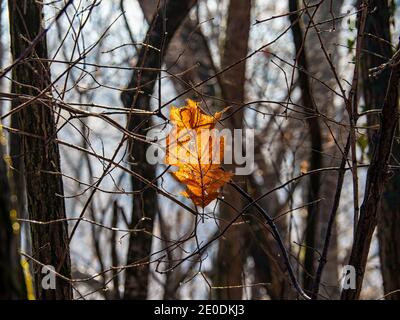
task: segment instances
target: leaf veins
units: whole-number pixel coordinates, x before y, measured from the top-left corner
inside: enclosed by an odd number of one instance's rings
[[[194,204],[204,208],[211,202],[217,198],[220,193],[220,188],[229,181],[233,174],[222,169],[221,165],[224,153],[224,139],[218,135],[214,129],[221,116],[224,111],[209,115],[205,114],[200,108],[198,103],[188,99],[187,105],[181,108],[171,107],[170,116],[171,123],[175,126],[167,138],[165,163],[177,167],[177,171],[171,172],[171,175],[179,182],[187,186],[182,195],[192,200]]]

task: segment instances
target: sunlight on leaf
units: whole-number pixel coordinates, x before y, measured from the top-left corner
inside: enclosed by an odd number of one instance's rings
[[[171,175],[179,182],[187,186],[182,195],[192,200],[194,204],[203,208],[218,197],[221,188],[229,181],[233,174],[222,169],[221,165],[224,153],[224,138],[218,135],[214,128],[225,110],[216,113],[212,115],[208,115],[201,110],[198,103],[189,99],[186,106],[181,108],[171,107],[170,117],[171,123],[175,126],[167,138],[167,150],[165,159],[165,163],[177,167],[177,171],[171,172]]]

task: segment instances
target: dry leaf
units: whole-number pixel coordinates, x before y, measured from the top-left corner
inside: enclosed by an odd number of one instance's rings
[[[217,134],[214,129],[216,124],[221,117],[224,111],[209,115],[205,114],[199,107],[199,103],[193,101],[189,99],[186,106],[181,108],[171,107],[170,119],[174,127],[167,138],[166,145],[167,149],[165,162],[170,165],[176,166],[178,170],[170,173],[179,182],[186,185],[186,191],[182,192],[184,196],[191,199],[195,205],[201,206],[203,208],[218,197],[220,188],[229,181],[233,174],[229,172],[225,172],[221,167],[224,153],[224,139]]]

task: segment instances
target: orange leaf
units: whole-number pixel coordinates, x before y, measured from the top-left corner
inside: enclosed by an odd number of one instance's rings
[[[213,130],[217,122],[221,117],[224,111],[209,115],[205,114],[199,107],[199,103],[195,102],[191,100],[187,100],[187,105],[181,108],[171,107],[170,119],[174,126],[166,141],[167,147],[165,162],[170,165],[178,167],[177,171],[171,173],[174,178],[179,182],[186,185],[186,190],[181,194],[191,199],[195,205],[204,207],[214,200],[218,197],[220,188],[229,181],[233,174],[229,172],[225,172],[221,167],[224,151],[224,139]]]
[[[170,119],[172,123],[176,125],[180,129],[209,129],[213,129],[221,117],[223,112],[218,112],[213,115],[208,115],[203,112],[199,107],[199,103],[189,99],[187,101],[187,105],[181,108],[171,107],[170,112]]]

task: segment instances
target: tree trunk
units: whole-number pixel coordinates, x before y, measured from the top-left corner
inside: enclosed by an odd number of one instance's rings
[[[392,64],[388,67],[392,70],[389,77],[389,83],[383,105],[380,124],[380,130],[375,139],[373,154],[368,171],[363,202],[360,211],[360,217],[358,222],[349,262],[348,264],[354,267],[356,272],[356,289],[343,289],[341,295],[341,299],[346,300],[350,300],[359,299],[370,246],[373,233],[376,227],[383,193],[389,177],[389,163],[392,150],[392,146],[395,134],[398,128],[399,112],[398,108],[400,69],[400,51],[393,58]]]
[[[384,101],[390,75],[390,70],[385,70],[375,78],[369,76],[369,70],[386,62],[393,54],[391,45],[390,24],[390,11],[388,0],[369,0],[368,5],[369,13],[366,20],[363,48],[364,49],[361,60],[361,67],[364,101],[366,110],[375,109],[381,109]],[[380,249],[380,256],[384,290],[387,299],[400,299],[400,292],[389,294],[394,291],[400,289],[400,199],[398,195],[400,188],[400,174],[397,170],[393,170],[393,175],[387,184],[383,195],[382,204],[378,218],[378,234]],[[399,159],[400,155],[400,143],[395,139],[392,151],[394,159]],[[371,128],[379,122],[379,116],[370,115],[367,119],[368,125]],[[370,129],[368,133],[369,144],[373,146],[373,137],[377,134],[376,130]]]
[[[27,294],[20,262],[20,258],[18,253],[19,231],[13,231],[12,224],[16,222],[15,210],[11,211],[13,207],[10,184],[9,181],[10,172],[8,172],[6,163],[4,159],[4,150],[1,140],[5,139],[2,130],[0,123],[0,184],[2,187],[0,195],[0,284],[0,300],[19,299],[27,299]],[[2,41],[4,29],[0,31],[0,68],[3,68],[4,47]],[[0,102],[0,117],[2,114],[4,105],[2,99]],[[0,12],[2,12],[5,1],[0,0]],[[3,79],[0,79],[0,90],[3,90]],[[2,14],[0,14],[0,26],[2,26]],[[18,223],[14,226],[20,226]]]
[[[159,10],[152,20],[144,42],[149,45],[140,47],[137,66],[145,69],[135,71],[128,86],[128,90],[122,93],[121,98],[125,107],[150,110],[150,101],[156,81],[159,76],[159,71],[150,71],[146,68],[160,69],[164,56],[172,37],[195,3],[195,1],[168,0],[166,4],[164,13],[164,2],[161,1]],[[127,264],[144,263],[139,266],[133,266],[126,270],[125,290],[124,299],[146,299],[148,290],[149,264],[149,256],[151,252],[152,236],[142,232],[130,233],[127,258]],[[156,193],[142,182],[132,176],[132,185],[135,190],[142,190],[141,195],[133,195],[131,227],[146,229],[151,234],[153,230],[153,224],[158,208]],[[152,182],[155,177],[155,168],[147,162],[146,157],[147,144],[137,140],[129,142],[130,149],[129,156],[131,163],[131,169]],[[147,129],[151,124],[149,115],[133,115],[128,118],[128,128],[131,132],[146,135]],[[133,89],[140,85],[141,92]],[[148,48],[157,47],[160,51]],[[167,19],[164,25],[165,16]]]
[[[242,280],[243,266],[245,262],[245,239],[244,234],[248,227],[245,225],[232,225],[225,235],[219,240],[218,257],[216,263],[217,274],[216,285],[223,286],[238,286],[242,285]],[[222,61],[222,69],[238,61],[247,55],[250,24],[251,6],[251,1],[234,0],[230,0],[228,11],[227,26]],[[239,108],[245,99],[245,81],[246,62],[242,62],[223,74],[222,76],[223,96],[227,103],[233,102],[238,104],[234,107]],[[221,228],[237,214],[243,207],[243,200],[232,187],[227,186],[224,201],[230,205],[222,203],[220,207]],[[218,299],[241,299],[243,289],[235,287],[218,290]],[[240,111],[230,118],[227,125],[232,129],[243,129],[243,109]],[[241,183],[244,177],[234,177],[235,183]],[[234,165],[227,167],[227,170],[234,170]]]
[[[330,118],[334,118],[341,110],[334,107],[334,95],[323,83],[330,87],[335,88],[336,84],[331,69],[321,48],[321,43],[318,36],[318,33],[326,50],[329,52],[333,65],[336,66],[339,56],[336,44],[338,42],[339,28],[337,26],[339,22],[332,20],[333,16],[336,17],[340,16],[340,11],[343,4],[343,0],[337,0],[333,1],[323,1],[320,5],[317,12],[314,17],[314,23],[324,22],[317,26],[319,32],[311,25],[307,33],[305,44],[311,55],[312,60],[309,64],[309,72],[322,82],[314,81],[311,82],[312,97],[315,104],[320,113],[325,115]],[[316,225],[315,244],[315,249],[321,252],[323,247],[329,219],[334,200],[334,192],[331,191],[336,189],[338,172],[325,172],[320,174],[319,207],[316,213],[318,216]],[[336,224],[334,224],[327,260],[322,278],[320,289],[321,296],[336,300],[339,296],[338,255],[337,243]],[[321,121],[322,144],[323,148],[322,153],[322,162],[321,167],[340,166],[341,153],[336,145],[333,141],[332,135],[327,126]],[[345,142],[340,139],[339,127],[332,127],[331,130],[343,150]],[[312,14],[314,9],[308,9],[308,13],[304,13],[305,21],[304,25],[308,25],[309,18],[308,14]],[[306,4],[311,5],[321,2],[318,0],[311,0]],[[314,259],[312,268],[314,271],[317,259]],[[330,32],[323,32],[320,30],[330,30]]]
[[[51,101],[43,102],[37,100],[26,105],[18,111],[21,130],[26,133],[23,137],[23,155],[29,217],[31,220],[46,221],[66,219],[63,195],[63,184],[60,169],[60,163],[58,146],[54,139],[56,139],[56,129],[54,117],[54,106]],[[71,278],[67,223],[61,222],[45,225],[32,224],[31,228],[33,251],[34,258],[44,265],[51,265],[61,274],[66,277]],[[32,0],[17,1],[9,0],[9,10],[11,41],[11,51],[14,60],[21,56],[30,43],[41,31],[43,27],[42,4]],[[13,68],[13,79],[12,92],[19,95],[37,96],[41,91],[47,89],[47,94],[41,98],[49,97],[50,71],[48,64],[45,60],[25,60]],[[41,265],[35,265],[34,272],[36,295],[37,299],[72,299],[72,292],[70,283],[58,277],[56,278],[56,290],[44,290],[41,284],[43,274]],[[44,36],[34,49],[32,55],[36,58],[47,59],[47,50],[46,39]],[[14,109],[28,100],[18,98],[13,100]]]
[[[3,146],[0,142],[0,183],[1,187],[0,198],[0,285],[0,300],[23,299],[27,299],[27,294],[24,279],[20,262],[20,257],[18,253],[18,246],[17,246],[19,231],[17,228],[13,229],[13,225],[18,227],[20,225],[14,220],[16,219],[15,210],[12,210],[11,199],[11,194],[9,185],[7,167],[4,158]],[[0,126],[0,141],[4,139],[0,124]]]
[[[310,170],[320,169],[322,165],[322,158],[321,154],[322,148],[322,141],[321,130],[318,117],[313,115],[316,110],[316,106],[313,99],[311,90],[310,81],[306,73],[309,70],[308,59],[304,42],[302,27],[299,20],[297,0],[289,0],[289,11],[297,13],[289,15],[291,24],[296,53],[296,62],[301,71],[299,73],[299,84],[301,92],[301,98],[303,106],[308,109],[309,114],[307,117],[309,128],[309,135],[311,142],[311,152],[309,160],[310,164]],[[317,238],[319,211],[319,206],[317,202],[316,204],[307,206],[306,234],[305,243],[305,255],[304,266],[305,270],[304,275],[304,289],[310,291],[312,287],[313,279],[312,275],[315,273],[315,248],[317,245]],[[320,174],[313,174],[310,178],[310,183],[306,203],[312,203],[319,199],[320,189]]]

